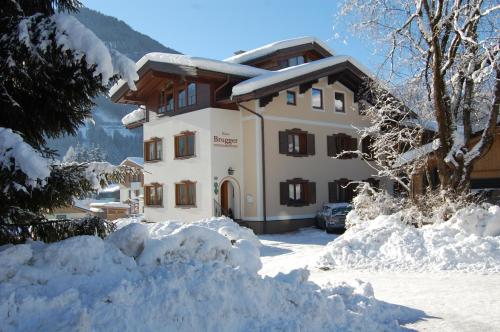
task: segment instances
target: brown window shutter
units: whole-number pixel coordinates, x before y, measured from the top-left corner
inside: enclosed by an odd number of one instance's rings
[[[335,135],[335,153],[336,155],[344,151],[344,134],[337,134],[339,135]],[[346,157],[340,157],[343,159]]]
[[[285,182],[280,182],[280,204],[283,205],[287,205],[288,203],[289,195],[288,188],[288,184]]]
[[[310,182],[305,184],[308,185],[308,195],[309,193],[308,202],[310,204],[315,204],[316,202],[316,183],[314,182]]]
[[[283,131],[280,131],[279,134],[279,153],[282,154],[287,154],[288,152],[288,137],[287,132]]]
[[[315,153],[315,135],[313,134],[307,134],[307,154],[310,155],[314,155]]]
[[[332,136],[327,136],[327,156],[331,156],[329,157],[335,156],[335,139],[334,135],[330,135]]]
[[[328,183],[329,193],[329,201],[330,203],[334,203],[338,202],[338,182],[336,181],[332,182],[330,182]]]
[[[350,148],[349,150],[353,151],[357,151],[358,149],[358,143],[357,138],[354,137],[350,137]],[[357,156],[357,154],[353,153],[349,156],[352,158],[356,158]]]

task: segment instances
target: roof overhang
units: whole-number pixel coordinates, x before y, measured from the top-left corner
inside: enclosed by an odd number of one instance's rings
[[[232,99],[237,102],[246,101],[260,98],[275,94],[279,92],[293,87],[298,86],[301,91],[304,91],[308,89],[322,77],[328,77],[328,83],[332,84],[338,81],[354,92],[359,92],[365,81],[371,79],[369,75],[348,60],[345,60],[334,65],[290,78],[258,88],[250,92],[239,95],[234,95],[233,93]]]

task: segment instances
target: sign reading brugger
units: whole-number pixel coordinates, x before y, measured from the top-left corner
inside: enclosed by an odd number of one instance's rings
[[[237,147],[238,145],[238,139],[236,138],[231,138],[229,134],[224,132],[223,131],[221,136],[215,135],[213,137],[213,144],[217,146],[232,147]]]

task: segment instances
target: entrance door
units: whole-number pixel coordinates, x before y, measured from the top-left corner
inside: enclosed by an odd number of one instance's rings
[[[221,189],[220,193],[221,200],[220,202],[222,210],[222,214],[233,219],[235,218],[235,212],[236,214],[235,207],[236,202],[235,199],[235,190],[233,184],[228,179],[221,184]]]
[[[229,181],[226,181],[222,183],[221,188],[221,202],[222,214],[227,216],[228,214],[229,204],[228,195],[228,191]]]

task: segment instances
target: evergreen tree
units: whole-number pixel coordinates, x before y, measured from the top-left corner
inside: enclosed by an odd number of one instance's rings
[[[29,221],[28,216],[36,216],[47,210],[70,204],[73,196],[89,194],[103,178],[99,172],[112,170],[101,162],[89,169],[89,165],[80,163],[61,164],[55,161],[54,152],[47,148],[47,138],[56,138],[66,135],[75,135],[78,129],[91,114],[94,98],[107,91],[110,85],[119,77],[125,78],[134,89],[133,81],[137,79],[134,63],[116,51],[108,49],[96,36],[67,13],[77,11],[80,5],[78,0],[9,0],[0,6],[0,218],[5,221]],[[89,159],[103,159],[95,151]]]

